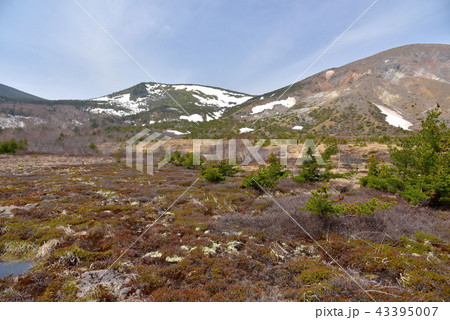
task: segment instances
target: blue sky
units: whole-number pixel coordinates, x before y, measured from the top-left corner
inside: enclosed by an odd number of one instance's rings
[[[157,81],[167,83],[195,83],[221,87],[253,94],[261,94],[294,82],[305,70],[374,0],[326,0],[318,1],[286,0],[78,0],[148,71]],[[0,83],[49,99],[85,99],[105,95],[151,79],[126,56],[111,39],[100,30],[72,0],[0,0]],[[390,48],[413,43],[450,43],[450,0],[379,0],[366,15],[325,54],[304,77],[331,67],[336,67]]]

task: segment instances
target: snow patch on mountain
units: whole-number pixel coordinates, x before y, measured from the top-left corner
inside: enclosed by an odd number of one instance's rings
[[[207,122],[210,121],[219,119],[223,114],[225,110],[223,109],[220,110],[215,112],[214,112],[211,114],[207,114],[206,116],[206,120]]]
[[[180,116],[180,119],[183,120],[188,120],[190,122],[203,122],[203,119],[201,115],[197,114],[193,114],[189,116]]]
[[[23,128],[25,125],[26,124],[22,121],[20,119],[18,116],[9,116],[11,117],[4,118],[0,118],[0,127],[5,128]]]
[[[295,105],[296,101],[296,99],[292,97],[290,97],[284,100],[279,100],[256,106],[252,108],[252,114],[260,113],[260,112],[273,109],[274,106],[279,105],[283,106],[287,108],[290,108]]]
[[[164,132],[171,133],[172,133],[176,135],[185,135],[190,133],[189,131],[185,132],[181,132],[176,130],[167,130]]]
[[[131,100],[131,94],[127,93],[114,96],[110,95],[92,99],[92,101],[97,102],[100,106],[88,110],[92,113],[100,114],[100,113],[122,117],[136,114],[149,110],[145,107],[154,100],[158,100],[162,98],[166,95],[166,91],[175,90],[183,90],[191,92],[193,97],[197,100],[196,105],[201,106],[213,106],[222,109],[206,116],[207,121],[220,118],[224,112],[224,108],[233,107],[243,103],[252,98],[252,96],[220,89],[197,85],[170,85],[154,83],[145,84],[148,95],[145,97],[141,97],[135,100]],[[189,121],[203,121],[202,116],[197,114],[189,117],[183,116],[179,119],[185,119]],[[170,110],[179,111],[176,107]]]
[[[247,128],[243,127],[245,128],[240,128],[239,131],[241,133],[251,132],[255,130],[251,128]]]
[[[168,86],[166,85],[156,83],[154,84],[145,84],[148,94],[153,95],[164,95],[165,93],[164,88]]]
[[[252,98],[253,97],[242,94],[215,88],[208,87],[197,85],[173,85],[174,90],[183,90],[190,91],[194,92],[193,95],[198,101],[197,105],[211,105],[216,106],[221,108],[232,107],[243,103]]]
[[[121,117],[129,115],[130,113],[123,110],[117,110],[109,108],[93,108],[88,111],[95,114],[105,114],[117,116]]]
[[[43,120],[35,117],[18,116],[10,115],[5,116],[1,115],[0,116],[0,128],[23,128],[25,127],[27,123],[31,123],[34,125],[38,124],[43,123]]]
[[[130,99],[130,93],[119,95],[113,97],[103,96],[105,97],[95,98],[91,100],[102,103],[106,105],[114,106],[118,106],[127,110],[117,110],[113,108],[93,108],[89,110],[92,113],[104,113],[112,115],[120,116],[124,116],[136,114],[147,110],[143,107],[145,107],[145,102],[146,98],[139,98],[135,101]]]
[[[391,125],[397,127],[399,127],[405,130],[410,130],[409,127],[411,127],[413,124],[406,120],[398,113],[386,107],[380,105],[376,105],[385,116],[386,114],[386,122],[387,122]]]

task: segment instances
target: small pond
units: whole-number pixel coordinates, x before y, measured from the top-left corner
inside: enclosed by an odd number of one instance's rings
[[[26,262],[0,262],[0,279],[4,278],[11,274],[15,276],[26,273],[28,271],[33,267],[33,263],[24,261]]]

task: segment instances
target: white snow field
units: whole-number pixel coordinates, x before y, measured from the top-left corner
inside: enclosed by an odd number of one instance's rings
[[[406,120],[398,113],[386,107],[380,105],[376,105],[385,116],[386,114],[386,122],[387,122],[391,125],[397,127],[399,127],[405,130],[410,130],[409,127],[411,127],[413,124]]]
[[[270,110],[274,108],[273,107],[277,105],[281,105],[287,108],[290,108],[295,105],[296,101],[296,99],[292,97],[290,97],[284,100],[279,100],[256,106],[252,108],[252,114],[256,114],[266,110]]]
[[[241,128],[239,129],[240,133],[243,133],[250,132],[254,131],[254,129],[248,128]]]

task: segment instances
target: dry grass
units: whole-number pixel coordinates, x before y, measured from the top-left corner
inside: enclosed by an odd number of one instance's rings
[[[39,166],[22,175],[17,168],[14,176],[0,175],[0,206],[18,206],[11,210],[12,216],[0,217],[0,254],[2,258],[33,259],[37,266],[31,273],[15,278],[0,279],[0,301],[73,301],[77,299],[103,301],[316,301],[369,301],[369,297],[344,274],[268,196],[241,188],[242,177],[229,178],[225,183],[213,184],[200,180],[181,198],[174,202],[198,176],[198,171],[168,166],[151,176],[136,171],[121,164],[76,163],[75,159],[70,164]],[[399,204],[387,212],[380,211],[369,217],[340,217],[328,223],[299,209],[304,205],[317,185],[296,183],[288,179],[278,182],[271,191],[282,206],[349,272],[380,301],[422,301],[449,300],[445,290],[448,261],[448,213],[412,207],[399,198]],[[365,201],[373,197],[392,201],[392,195],[368,189],[358,189],[349,181],[333,181],[330,185],[333,195],[345,195],[344,201]],[[112,268],[111,278],[90,283],[88,275],[106,269],[125,251],[124,255]],[[35,252],[54,239],[59,242],[38,259]],[[128,247],[151,225],[151,229],[127,251]],[[428,235],[415,236],[417,230],[441,238],[437,240]],[[88,293],[82,288],[92,288]],[[160,217],[169,207],[169,212]]]
[[[369,216],[354,216],[350,215],[332,218],[329,222],[300,209],[304,206],[309,198],[309,190],[314,189],[313,185],[302,184],[307,188],[301,188],[296,192],[305,194],[290,196],[283,196],[275,198],[276,202],[264,214],[256,216],[241,214],[229,214],[222,219],[220,227],[231,228],[250,228],[259,232],[263,232],[271,239],[289,240],[297,237],[310,238],[296,223],[300,224],[313,238],[320,238],[333,233],[349,238],[361,238],[376,242],[382,242],[386,240],[397,240],[402,236],[413,237],[415,233],[420,232],[431,234],[439,238],[448,240],[450,236],[448,231],[450,226],[448,218],[448,212],[442,212],[429,208],[413,207],[403,200],[388,193],[366,188],[352,189],[348,195],[344,196],[343,202],[367,201],[374,197],[386,201],[398,201],[398,204],[389,210],[378,211]],[[277,189],[282,189],[284,185],[292,185],[288,180]],[[347,191],[349,187],[344,185],[339,191]]]

